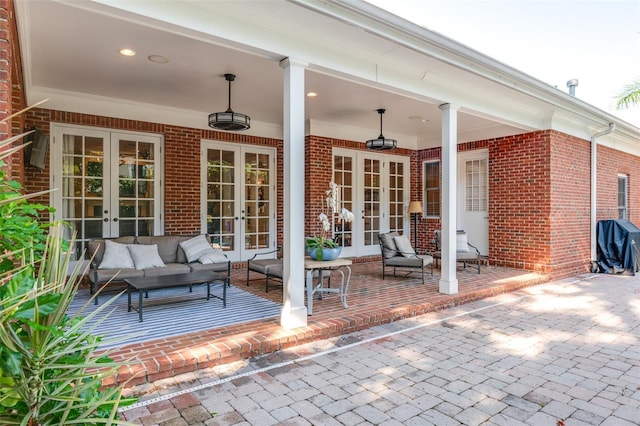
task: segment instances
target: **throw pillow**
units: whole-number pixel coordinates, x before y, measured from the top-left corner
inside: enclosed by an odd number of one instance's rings
[[[457,233],[456,236],[456,251],[461,253],[470,251],[469,248],[467,241],[467,234],[465,233]]]
[[[415,251],[412,246],[407,236],[405,235],[394,236],[394,241],[397,247],[399,252],[405,257],[415,257]]]
[[[224,254],[223,249],[210,249],[213,250],[209,253],[205,254],[198,259],[199,262],[203,264],[224,263],[228,261],[228,258]]]
[[[379,234],[379,237],[382,244],[382,253],[384,258],[387,259],[391,258],[397,255],[397,249],[396,245],[394,241],[394,237],[399,235],[395,230],[394,232],[384,233]]]
[[[212,252],[213,250],[209,243],[204,235],[199,235],[188,240],[178,243],[185,253],[187,260],[189,263],[197,261],[200,257],[204,255]]]
[[[131,269],[135,268],[133,260],[126,244],[120,244],[106,239],[104,253],[102,261],[98,267],[98,269]]]
[[[140,270],[143,269],[147,269],[157,267],[162,267],[166,266],[159,255],[157,244],[150,245],[140,244],[129,244],[128,248],[134,263],[136,269]]]

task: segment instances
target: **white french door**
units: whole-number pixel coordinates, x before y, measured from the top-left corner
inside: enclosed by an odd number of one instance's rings
[[[339,223],[334,217],[334,230],[344,247],[342,252],[346,256],[365,256],[379,253],[378,235],[380,232],[395,231],[406,234],[409,232],[409,218],[406,212],[410,199],[409,174],[409,160],[405,157],[339,149],[333,149],[334,163],[333,173],[334,181],[341,187],[341,199],[343,206],[354,212],[355,218],[353,223]]]
[[[488,150],[478,150],[458,153],[458,163],[457,167],[458,181],[458,200],[457,229],[462,229],[466,231],[469,242],[478,248],[481,254],[488,255],[488,202],[489,198],[488,185]]]
[[[51,187],[57,190],[52,193],[52,203],[55,208],[54,219],[68,222],[71,227],[66,237],[70,238],[72,233],[76,234],[75,256],[80,259],[88,241],[95,238],[162,234],[163,227],[161,220],[162,205],[161,176],[162,163],[161,152],[162,140],[161,136],[138,133],[125,133],[79,126],[60,125],[52,123],[51,130],[53,137],[51,152]]]
[[[211,141],[202,141],[201,152],[202,170],[201,174],[202,230],[210,235],[213,242],[219,244],[232,261],[246,260],[258,252],[276,248],[276,149]]]

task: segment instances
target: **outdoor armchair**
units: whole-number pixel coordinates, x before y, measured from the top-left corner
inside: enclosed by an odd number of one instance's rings
[[[417,254],[406,235],[400,235],[396,232],[390,232],[377,234],[382,254],[382,266],[383,280],[386,276],[386,268],[393,268],[393,275],[396,276],[396,269],[408,270],[409,273],[416,271],[421,273],[422,282],[424,285],[424,271],[426,267],[430,267],[430,272],[433,277],[433,266],[434,258],[429,254]]]
[[[466,268],[467,264],[473,264],[477,265],[477,273],[480,275],[482,259],[479,250],[473,245],[468,242],[466,233],[463,229],[456,232],[456,261],[462,263],[464,268]],[[434,242],[436,249],[434,256],[437,266],[437,259],[441,259],[441,230],[434,230]]]

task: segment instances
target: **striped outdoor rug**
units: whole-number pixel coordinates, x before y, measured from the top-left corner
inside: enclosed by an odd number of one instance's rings
[[[281,305],[242,290],[233,286],[227,288],[227,306],[223,309],[222,300],[215,298],[206,301],[206,285],[193,285],[193,292],[189,293],[188,288],[174,288],[150,291],[148,299],[143,299],[143,322],[139,322],[138,311],[127,312],[127,295],[123,294],[111,305],[90,321],[90,325],[103,321],[90,333],[95,336],[102,336],[105,343],[100,347],[107,348],[174,336],[238,323],[280,316]],[[89,295],[88,290],[80,290],[70,306],[69,314],[73,315],[87,302]],[[222,296],[222,285],[213,285],[212,293]],[[80,316],[87,317],[95,308],[92,303]],[[100,304],[112,297],[116,294],[103,294],[100,298]],[[132,304],[137,305],[137,292],[132,297]],[[108,342],[115,338],[118,342]]]

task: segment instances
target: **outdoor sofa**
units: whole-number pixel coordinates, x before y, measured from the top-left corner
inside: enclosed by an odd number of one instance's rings
[[[90,293],[95,295],[100,285],[116,282],[120,282],[128,278],[141,277],[149,277],[189,273],[199,271],[211,271],[225,274],[230,277],[231,263],[222,250],[212,248],[209,238],[205,235],[185,236],[132,236],[109,239],[96,239],[88,242],[87,255],[91,262],[88,276],[90,283]],[[99,299],[95,296],[96,305]]]

